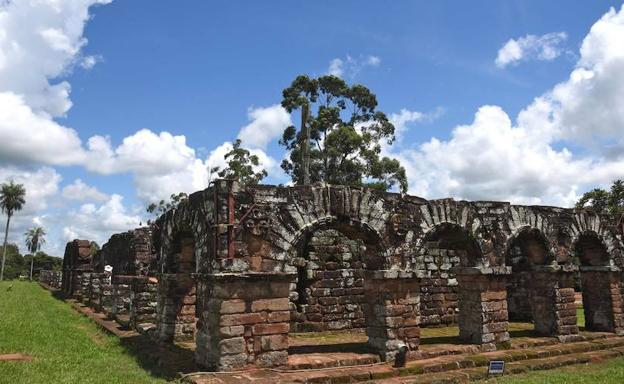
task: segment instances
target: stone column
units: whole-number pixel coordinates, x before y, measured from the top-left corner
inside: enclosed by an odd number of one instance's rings
[[[459,312],[458,319],[461,339],[467,342],[477,344],[490,344],[494,347],[498,344],[509,342],[508,324],[508,316],[506,282],[507,277],[511,272],[511,267],[475,267],[460,269],[457,273],[459,285]]]
[[[191,341],[194,339],[196,327],[196,284],[191,274],[183,273],[176,274],[163,274],[159,276],[158,293],[157,318],[157,337],[160,342],[178,342]]]
[[[88,299],[88,306],[96,310],[99,306],[100,292],[100,288],[101,278],[104,273],[91,273],[89,277],[89,291],[90,293]]]
[[[132,283],[135,276],[125,276],[119,275],[113,277],[112,281],[113,283],[113,295],[112,310],[111,314],[112,318],[117,319],[121,322],[127,321],[128,319],[130,307],[130,295]]]
[[[417,352],[420,340],[420,279],[412,272],[389,270],[382,271],[366,271],[364,279],[364,289],[366,301],[365,309],[366,331],[369,339],[368,344],[380,353],[381,358],[385,361],[393,361],[398,351],[403,345],[407,347],[409,357]]]
[[[286,366],[288,362],[288,339],[290,316],[289,288],[293,275],[280,273],[245,273],[241,274],[225,273],[224,274],[198,275],[198,286],[199,304],[201,308],[196,341],[196,360],[199,365],[209,369],[221,371],[237,370],[248,366],[267,367]]]
[[[82,303],[88,306],[90,301],[91,293],[91,276],[92,272],[84,272],[79,275],[78,281],[80,285],[79,292],[80,299]]]
[[[113,293],[112,276],[105,274],[101,274],[100,278],[99,295],[97,307],[96,309],[100,312],[104,313],[108,315],[112,314],[113,300]]]
[[[547,336],[554,336],[563,342],[578,340],[578,331],[576,312],[574,301],[574,278],[575,268],[571,267],[554,265],[555,266],[534,266],[532,272],[532,279],[529,286],[531,299],[534,324],[536,333]]]
[[[583,301],[585,316],[586,328],[589,330],[611,332],[620,334],[624,333],[624,326],[622,316],[622,303],[621,284],[618,267],[602,267],[580,266]]]
[[[154,328],[156,323],[156,316],[158,289],[158,282],[154,277],[141,276],[137,276],[133,278],[131,287],[129,312],[130,316],[130,328],[142,333],[146,332],[150,329]]]

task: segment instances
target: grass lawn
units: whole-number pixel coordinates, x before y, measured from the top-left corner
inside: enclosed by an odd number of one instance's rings
[[[160,383],[166,380],[153,376],[141,367],[136,359],[122,346],[117,338],[107,335],[88,319],[74,312],[69,305],[56,299],[48,292],[35,283],[14,281],[12,291],[7,291],[10,282],[0,282],[0,354],[21,353],[35,357],[32,362],[16,361],[0,361],[0,383]]]
[[[570,366],[553,370],[537,371],[525,374],[505,376],[500,378],[483,381],[485,383],[516,384],[538,383],[543,384],[582,384],[586,383],[599,384],[619,384],[624,383],[624,358],[616,358],[605,362]]]

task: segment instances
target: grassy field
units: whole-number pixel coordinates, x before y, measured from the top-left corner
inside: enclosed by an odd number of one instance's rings
[[[20,282],[16,281],[12,290],[7,292],[8,282],[0,282],[0,354],[21,353],[32,356],[34,360],[30,362],[19,361],[5,362],[0,361],[0,383],[159,383],[165,380],[151,376],[121,344],[117,338],[110,336],[99,330],[95,324],[86,318],[74,312],[69,305],[56,299],[36,283]]]
[[[598,384],[619,384],[624,383],[624,358],[616,358],[605,362],[589,364],[578,365],[545,371],[537,371],[526,374],[505,376],[497,379],[491,379],[483,382],[487,383],[512,384],[527,384],[531,383],[550,384],[583,384],[587,383]]]

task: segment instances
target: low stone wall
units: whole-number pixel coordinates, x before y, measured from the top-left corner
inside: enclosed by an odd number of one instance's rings
[[[57,289],[61,289],[62,285],[62,271],[41,270],[39,273],[39,281],[48,286]]]
[[[136,330],[142,334],[155,326],[156,322],[157,297],[158,293],[158,283],[156,279],[143,276],[135,276],[132,280],[130,295],[129,311],[130,319],[130,328]]]

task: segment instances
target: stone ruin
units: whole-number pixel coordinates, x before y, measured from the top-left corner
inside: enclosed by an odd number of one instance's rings
[[[151,230],[139,229],[111,237],[90,265],[74,263],[81,241],[69,242],[64,260],[63,289],[116,317],[129,313],[131,326],[155,323],[152,335],[158,343],[196,341],[195,361],[206,369],[226,370],[287,365],[289,332],[365,329],[369,346],[385,360],[393,360],[401,347],[406,347],[408,358],[418,357],[421,326],[458,325],[461,340],[493,349],[509,342],[509,320],[533,321],[537,334],[557,337],[563,342],[578,340],[574,287],[582,289],[587,330],[623,333],[622,301],[624,294],[622,223],[617,217],[554,207],[512,205],[506,202],[435,200],[357,188],[317,185],[301,187],[254,186],[242,188],[235,181],[219,180],[210,188],[195,193],[156,220]],[[112,279],[107,280],[102,271],[103,265],[113,265]]]

